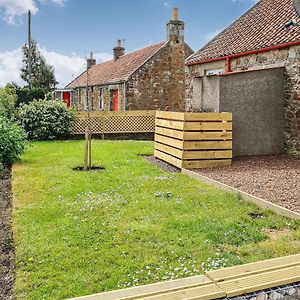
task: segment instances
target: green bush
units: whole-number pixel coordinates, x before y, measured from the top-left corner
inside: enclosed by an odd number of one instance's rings
[[[19,111],[19,118],[23,127],[27,133],[29,139],[34,140],[46,140],[61,139],[65,137],[71,133],[71,124],[73,120],[73,112],[69,110],[62,102],[56,101],[41,100],[39,101],[35,100],[28,105],[22,105]]]
[[[27,88],[18,88],[16,89],[17,97],[17,101],[16,106],[18,107],[23,104],[28,104],[34,100],[43,99],[44,99],[46,95],[44,90],[40,88],[34,88],[31,90],[30,90]]]
[[[16,91],[13,87],[9,86],[8,86],[4,88],[0,88],[0,115],[7,117],[8,119],[12,119],[14,115],[16,100],[17,102],[17,96]]]
[[[0,115],[0,164],[6,165],[10,165],[15,162],[18,157],[23,153],[25,146],[26,139],[26,135],[22,127],[8,119],[6,116]]]

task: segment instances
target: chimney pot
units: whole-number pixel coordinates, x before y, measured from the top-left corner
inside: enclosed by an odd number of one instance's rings
[[[95,65],[96,63],[96,59],[93,58],[93,52],[90,52],[89,58],[87,58],[87,67],[88,69]]]
[[[178,9],[179,8],[175,7],[173,9],[173,21],[178,21]]]
[[[117,42],[116,46],[113,50],[114,60],[117,60],[118,59],[125,54],[125,49],[122,45],[121,39],[118,39]]]

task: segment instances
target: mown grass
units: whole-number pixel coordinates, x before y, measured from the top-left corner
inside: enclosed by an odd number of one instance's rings
[[[273,214],[241,201],[238,197],[197,182],[179,173],[174,174],[164,171],[145,160],[140,154],[152,154],[154,145],[150,142],[126,141],[93,141],[93,154],[94,164],[104,166],[105,170],[85,173],[73,171],[72,168],[82,164],[83,141],[62,141],[60,142],[39,142],[31,144],[22,158],[22,162],[13,167],[14,217],[14,233],[16,249],[17,276],[15,290],[18,299],[62,299],[137,285],[201,274],[207,270],[296,253],[300,251],[300,223]]]

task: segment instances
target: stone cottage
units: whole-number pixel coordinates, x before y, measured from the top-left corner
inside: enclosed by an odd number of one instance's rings
[[[260,0],[259,2],[200,50],[189,57],[186,62],[187,72],[186,109],[199,111],[231,111],[234,115],[234,155],[258,155],[282,153],[285,149],[293,149],[300,150],[300,28],[295,26],[288,29],[285,25],[292,19],[296,19],[297,15],[293,8],[291,0]]]
[[[88,101],[92,110],[111,110],[115,111],[134,110],[180,110],[184,109],[185,87],[185,59],[192,54],[192,49],[184,42],[184,22],[178,20],[178,10],[175,8],[173,12],[173,19],[167,23],[167,40],[133,52],[126,55],[119,39],[116,46],[113,50],[113,60],[98,64],[91,54],[87,62],[88,69],[65,87],[68,89],[73,89],[71,105],[78,106],[80,110],[85,110],[87,106],[86,95],[88,85]]]

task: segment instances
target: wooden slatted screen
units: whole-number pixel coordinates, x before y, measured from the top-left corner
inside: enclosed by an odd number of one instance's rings
[[[193,113],[165,112],[157,111],[156,116],[155,139],[155,156],[179,168],[192,169],[219,166],[230,165],[232,160],[232,113]]]
[[[129,111],[127,112],[91,112],[91,126],[93,134],[118,133],[149,133],[154,132],[155,128],[155,111]],[[73,134],[84,134],[86,128],[88,124],[87,113],[85,112],[76,112],[75,115],[75,120],[73,124]]]

